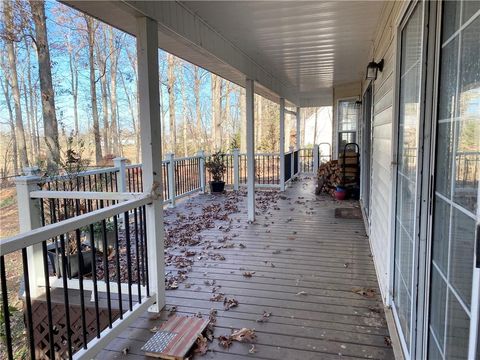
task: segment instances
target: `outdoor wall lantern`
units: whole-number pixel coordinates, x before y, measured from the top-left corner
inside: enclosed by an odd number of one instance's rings
[[[366,79],[369,80],[376,80],[378,71],[382,72],[384,64],[384,59],[381,60],[381,61],[377,63],[373,60],[368,64],[366,74]]]

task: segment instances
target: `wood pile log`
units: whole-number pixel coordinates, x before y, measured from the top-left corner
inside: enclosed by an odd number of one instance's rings
[[[317,183],[316,194],[327,193],[333,196],[337,186],[342,184],[342,169],[337,160],[331,160],[320,165],[317,174]]]

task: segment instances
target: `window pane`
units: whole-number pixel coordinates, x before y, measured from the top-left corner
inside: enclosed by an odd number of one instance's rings
[[[468,358],[469,325],[470,319],[452,292],[449,292],[447,329],[446,344],[446,359],[452,359],[459,360]]]
[[[458,38],[456,38],[449,43],[442,49],[441,53],[440,76],[442,80],[439,85],[439,98],[438,100],[439,106],[438,110],[439,114],[438,116],[440,120],[452,119],[456,116],[455,111],[455,105],[457,81],[457,67],[458,49],[459,43]]]
[[[457,209],[453,208],[452,227],[452,234],[450,254],[450,277],[449,281],[458,292],[464,302],[470,306],[471,296],[474,253],[475,221]]]
[[[450,230],[450,205],[440,198],[436,197],[434,213],[433,237],[432,242],[432,256],[435,263],[441,270],[445,277],[447,276],[448,258],[449,228]]]
[[[431,299],[436,301],[431,301],[430,322],[430,330],[433,331],[439,346],[443,349],[444,338],[445,322],[445,304],[446,300],[447,286],[435,267],[432,267],[431,297]]]
[[[339,101],[338,111],[339,111],[338,121],[340,122],[338,127],[339,131],[356,131],[357,127],[358,113],[358,109],[354,101]]]
[[[442,36],[443,42],[453,35],[454,32],[459,29],[460,23],[460,11],[461,1],[444,1],[443,3]]]

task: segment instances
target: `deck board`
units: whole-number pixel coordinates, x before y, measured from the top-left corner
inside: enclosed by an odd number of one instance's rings
[[[189,288],[181,283],[178,289],[167,291],[167,309],[176,306],[178,314],[190,316],[200,313],[206,318],[211,308],[218,311],[215,335],[229,334],[232,330],[244,327],[255,328],[257,334],[256,353],[249,353],[250,344],[235,343],[228,350],[221,348],[215,339],[209,346],[210,351],[204,356],[195,355],[195,359],[303,359],[371,358],[376,359],[394,359],[393,350],[384,342],[388,333],[369,245],[362,219],[336,219],[334,215],[336,207],[357,207],[358,203],[349,201],[337,202],[325,196],[315,197],[313,180],[307,177],[292,184],[275,204],[271,204],[265,212],[258,214],[256,223],[247,224],[245,197],[240,199],[239,212],[232,215],[230,235],[236,235],[231,241],[236,247],[211,250],[225,256],[225,260],[197,259],[188,275]],[[145,313],[99,354],[98,359],[144,359],[141,348],[152,335],[150,329],[168,319],[167,311],[163,311],[159,318]],[[178,204],[176,208],[167,211],[166,221],[172,221],[179,214],[184,214],[196,208],[221,200],[221,196],[199,195]],[[210,301],[212,287],[205,284],[205,280],[213,281],[228,298],[235,297],[240,305],[227,311],[223,311],[223,303]],[[202,231],[202,240],[215,243],[226,234],[218,227]],[[371,299],[353,292],[360,288],[373,288],[377,292]],[[264,310],[273,313],[266,323],[257,322]],[[255,272],[250,279],[242,275],[243,271]],[[167,271],[176,271],[175,266],[167,266]],[[303,290],[308,295],[296,295]],[[180,254],[182,249],[172,249]],[[246,248],[238,247],[241,242]],[[128,348],[126,355],[123,350]]]

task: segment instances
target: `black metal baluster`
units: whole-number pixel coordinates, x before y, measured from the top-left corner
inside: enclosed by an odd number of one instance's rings
[[[63,287],[64,299],[65,313],[65,317],[67,336],[67,345],[68,349],[69,359],[72,359],[73,353],[72,345],[72,341],[71,337],[72,333],[70,321],[70,311],[69,300],[67,275],[67,257],[65,254],[65,239],[63,233],[60,237],[60,244],[62,264],[62,275]]]
[[[137,282],[138,298],[138,302],[141,303],[141,287],[140,278],[139,247],[139,235],[138,216],[138,212],[136,207],[134,210],[134,220],[135,242],[135,246],[136,266]]]
[[[139,166],[140,178],[140,189],[142,193],[144,189],[143,188],[143,170],[141,166]]]
[[[5,328],[5,339],[7,352],[7,356],[8,360],[13,360],[13,346],[11,332],[10,318],[10,314],[8,302],[8,294],[6,277],[6,273],[4,256],[0,256],[0,282],[2,294],[3,321]]]
[[[42,254],[44,271],[45,287],[45,292],[47,307],[48,329],[49,345],[50,349],[50,354],[49,358],[54,358],[55,356],[54,342],[53,323],[50,286],[49,280],[50,272],[49,274],[48,255],[47,242],[43,240],[42,245]],[[45,221],[44,204],[42,199],[40,203],[41,217],[42,226],[45,226]]]
[[[120,257],[120,247],[118,233],[118,225],[117,216],[114,216],[113,221],[114,221],[115,233],[115,243],[116,259],[116,263],[117,283],[118,291],[119,305],[120,319],[123,319],[122,293],[121,286],[121,278]]]
[[[144,213],[143,220],[143,225],[144,233],[143,231],[144,245],[144,252],[145,270],[145,274],[146,292],[146,296],[149,297],[150,295],[149,280],[148,259],[147,235],[146,220],[146,209],[145,205],[141,208],[143,208],[143,215]]]
[[[128,212],[125,212],[125,228],[126,242],[127,268],[128,290],[129,305],[129,309],[131,312],[133,307],[132,292],[132,283],[131,262],[131,250],[130,233],[129,216]]]
[[[88,341],[87,334],[87,329],[85,313],[84,288],[83,277],[84,265],[84,261],[81,242],[80,239],[81,235],[80,229],[75,230],[78,263],[79,272],[78,270],[79,285],[80,297],[81,319],[82,326],[83,346],[86,350]],[[80,214],[80,200],[76,199],[75,202],[75,207],[76,215],[79,216]],[[78,178],[77,180],[77,189],[78,187]]]
[[[100,338],[100,331],[101,333],[100,324],[100,318],[99,307],[98,300],[99,302],[98,293],[97,281],[96,264],[97,260],[96,259],[96,253],[94,233],[94,225],[90,223],[89,229],[91,242],[90,243],[92,254],[92,275],[93,289],[95,308],[96,322],[97,338]],[[88,200],[87,204],[88,212],[92,212],[92,201]]]
[[[107,296],[107,304],[109,324],[109,328],[112,328],[112,322],[111,302],[109,274],[108,250],[107,230],[106,225],[106,218],[101,221],[102,226],[103,244],[103,253],[104,273],[103,275],[106,288]],[[104,200],[100,200],[100,207],[104,209]]]
[[[145,286],[145,258],[144,239],[144,235],[145,231],[144,224],[144,219],[145,215],[143,206],[139,208],[140,219],[139,223],[141,236],[140,237],[140,245],[141,263],[142,283],[143,286]]]

